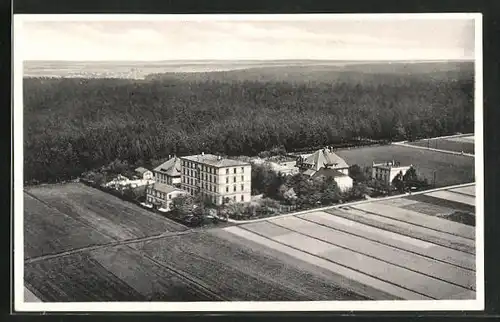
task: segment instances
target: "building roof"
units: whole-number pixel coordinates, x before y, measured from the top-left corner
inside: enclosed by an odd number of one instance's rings
[[[184,190],[177,188],[173,186],[162,183],[155,183],[152,185],[152,189],[158,191],[168,194],[169,193],[177,191],[184,192],[185,192]]]
[[[303,174],[308,176],[312,176],[318,171],[311,169],[307,169],[307,170],[303,172]]]
[[[156,172],[160,172],[167,175],[173,177],[182,175],[181,174],[181,159],[175,156],[174,157],[168,160],[160,165],[153,170]]]
[[[322,176],[334,178],[341,177],[347,177],[349,176],[337,170],[329,168],[322,168],[316,172],[313,176],[315,178]]]
[[[400,162],[394,161],[387,161],[389,162],[385,162],[377,163],[373,162],[372,167],[384,169],[388,169],[401,168],[408,168],[413,166],[411,165],[401,165]]]
[[[149,171],[149,170],[143,167],[139,167],[135,169],[135,171],[141,174],[143,174],[148,171]]]
[[[312,169],[318,170],[324,167],[329,167],[333,169],[340,169],[349,167],[347,163],[341,158],[336,154],[327,148],[318,150],[309,156],[302,162],[312,165]]]
[[[225,158],[220,158],[219,156],[211,154],[198,154],[200,155],[195,155],[180,157],[186,160],[205,164],[216,167],[244,166],[251,164],[248,162],[231,159]]]

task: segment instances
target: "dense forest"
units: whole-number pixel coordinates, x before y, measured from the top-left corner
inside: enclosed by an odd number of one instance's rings
[[[291,149],[345,142],[357,137],[387,140],[436,136],[459,132],[472,132],[474,123],[473,82],[472,77],[454,78],[448,80],[400,75],[380,75],[368,82],[342,81],[312,81],[292,82],[280,81],[159,79],[153,80],[24,78],[24,174],[26,182],[34,180],[45,182],[69,179],[87,170],[103,166],[116,159],[127,160],[132,164],[165,157],[170,154],[184,155],[190,153],[208,152],[232,155],[253,155],[276,146],[282,146]]]

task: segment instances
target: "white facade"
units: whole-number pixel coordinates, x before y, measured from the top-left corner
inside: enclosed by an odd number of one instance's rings
[[[392,162],[378,163],[379,164],[373,163],[372,168],[372,179],[375,180],[381,181],[387,184],[391,184],[393,180],[400,172],[405,175],[408,170],[412,167],[412,165],[408,166],[401,166],[393,161]]]
[[[187,194],[187,192],[179,189],[175,189],[169,186],[165,189],[166,184],[161,184],[156,183],[156,184],[151,186],[147,188],[146,193],[146,201],[151,204],[157,205],[157,207],[161,207],[167,209],[165,210],[170,211],[171,209],[172,200],[177,197],[181,195]]]
[[[334,179],[338,186],[341,191],[344,192],[352,188],[353,186],[353,179],[350,177],[346,175],[347,176],[342,176],[334,177]]]

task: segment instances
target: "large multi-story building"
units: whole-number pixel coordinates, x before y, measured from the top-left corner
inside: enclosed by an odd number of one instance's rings
[[[372,179],[375,180],[381,181],[385,183],[390,185],[395,177],[400,173],[403,175],[412,167],[412,165],[406,166],[401,166],[400,162],[393,161],[388,162],[376,163],[374,161],[372,164]]]
[[[251,202],[251,163],[224,158],[216,155],[201,153],[203,154],[181,157],[181,188],[193,195],[199,194],[209,197],[215,204],[220,205],[226,202]]]

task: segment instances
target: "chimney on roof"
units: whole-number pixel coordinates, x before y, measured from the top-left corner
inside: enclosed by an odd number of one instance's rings
[[[204,152],[201,152],[201,155],[204,156]]]
[[[223,158],[219,155],[217,157],[218,162],[219,161]]]

